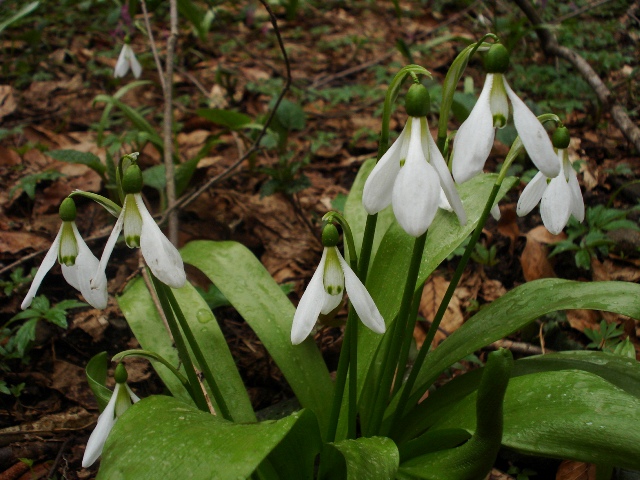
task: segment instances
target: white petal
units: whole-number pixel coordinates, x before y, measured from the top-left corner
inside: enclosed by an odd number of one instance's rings
[[[140,399],[131,389],[126,383],[125,386],[125,387],[130,397],[133,404],[134,404],[140,401]]]
[[[383,334],[386,328],[384,320],[368,291],[357,276],[338,251],[339,261],[342,266],[345,277],[345,287],[353,306],[364,325],[376,333]]]
[[[378,162],[368,177],[364,185],[362,198],[364,209],[371,215],[377,213],[388,206],[391,202],[392,196],[393,185],[400,168],[401,154],[405,149],[402,144],[408,144],[409,139],[407,133],[411,132],[408,127],[411,123],[411,117],[404,128],[400,135]]]
[[[438,207],[447,211],[452,212],[453,212],[453,210],[447,199],[447,198],[444,192],[441,187],[439,199],[439,203]]]
[[[538,172],[528,184],[523,191],[518,201],[517,208],[517,216],[526,216],[540,201],[543,194],[547,187],[547,177],[542,172]]]
[[[135,78],[139,78],[140,77],[142,72],[142,68],[134,53],[132,49],[128,49],[130,50],[129,61],[133,74]]]
[[[422,150],[420,134],[421,128],[419,122],[413,122],[409,149],[405,163],[398,175],[394,184],[392,199],[393,211],[400,226],[410,235],[417,237],[423,234],[428,228],[437,212],[441,187],[436,170],[426,161]]]
[[[493,74],[488,74],[482,91],[469,116],[459,128],[454,140],[452,155],[452,172],[456,182],[462,183],[482,172],[485,163],[491,151],[495,134],[490,106],[490,96],[493,79]]]
[[[580,222],[584,221],[585,211],[584,202],[582,194],[580,188],[575,170],[573,170],[573,167],[569,166],[569,177],[568,184],[570,189],[571,195],[571,212],[576,219]]]
[[[124,44],[117,61],[114,71],[114,77],[117,78],[124,77],[129,69],[128,50],[130,50],[130,46],[128,44]]]
[[[542,219],[545,226],[549,232],[556,235],[560,233],[567,223],[571,214],[571,191],[563,175],[558,175],[550,181],[542,197],[540,208]]]
[[[328,294],[325,289],[324,301],[320,313],[324,315],[328,314],[338,307],[341,303],[343,298],[343,294],[334,295]]]
[[[88,247],[82,238],[74,221],[72,225],[79,251],[74,267],[68,267],[62,264],[62,270],[63,274],[69,283],[82,293],[86,301],[95,308],[102,309],[106,308],[108,300],[108,293],[106,287],[107,283],[105,273],[99,270],[99,262]],[[91,288],[91,280],[96,273],[105,277],[97,283],[105,287],[97,289]],[[72,279],[77,284],[72,283]]]
[[[134,195],[142,220],[142,229],[140,242],[143,256],[151,271],[160,281],[173,288],[181,288],[186,281],[186,276],[183,261],[178,251],[162,232],[146,208],[140,194]]]
[[[549,178],[554,178],[560,171],[560,165],[557,158],[548,135],[543,126],[537,118],[525,104],[512,90],[504,78],[504,85],[506,89],[513,106],[514,123],[517,131],[529,156],[538,169],[542,172]]]
[[[124,220],[124,216],[126,209],[126,203],[125,203],[110,235],[104,249],[97,268],[90,282],[91,288],[93,289],[106,291],[107,285],[105,270],[110,257],[117,242],[120,233],[123,227]]]
[[[98,418],[98,422],[87,443],[82,462],[82,467],[87,468],[93,464],[100,456],[107,438],[115,422],[115,405],[118,392],[120,387],[120,383],[116,383],[114,391],[105,409]]]
[[[433,139],[429,131],[425,118],[422,134],[422,146],[429,162],[435,169],[440,180],[441,190],[445,195],[449,205],[456,214],[461,225],[466,225],[467,217],[459,195],[445,161]]]
[[[21,309],[23,310],[29,307],[39,288],[45,276],[53,266],[55,263],[57,258],[61,240],[62,226],[58,232],[49,250],[45,256],[35,275],[31,285],[21,305]]]
[[[501,216],[499,205],[497,203],[491,208],[490,213],[495,220],[498,221],[500,220]]]
[[[323,280],[323,275],[326,259],[327,249],[325,248],[319,265],[301,298],[294,315],[291,332],[291,340],[292,344],[297,345],[307,338],[317,320],[325,300],[326,293],[324,289]]]

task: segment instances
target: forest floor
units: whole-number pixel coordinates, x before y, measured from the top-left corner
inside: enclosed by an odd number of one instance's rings
[[[516,185],[501,203],[501,221],[490,220],[435,339],[436,344],[460,326],[470,314],[520,284],[545,276],[582,280],[640,280],[638,214],[640,158],[580,76],[563,60],[545,57],[530,26],[516,6],[508,2],[449,1],[423,2],[399,1],[400,17],[391,1],[303,2],[289,18],[282,6],[273,5],[291,66],[292,85],[287,97],[297,115],[287,140],[285,157],[268,144],[179,211],[179,246],[196,239],[239,241],[255,253],[279,284],[288,285],[292,302],[297,303],[321,256],[319,233],[323,213],[341,208],[362,162],[376,155],[382,103],[390,79],[406,62],[422,65],[434,75],[426,84],[433,98],[432,131],[437,123],[438,90],[449,65],[463,46],[492,30],[514,51],[508,81],[537,114],[551,111],[561,116],[571,133],[570,157],[576,166],[587,209],[585,229],[574,222],[558,237],[543,227],[538,208],[522,219],[514,213],[525,182]],[[161,151],[116,107],[105,115],[105,96],[116,94],[161,133],[163,96],[140,11],[131,18],[114,5],[90,0],[82,3],[67,1],[40,5],[33,13],[5,29],[0,39],[3,58],[0,85],[0,303],[0,372],[0,478],[4,480],[44,478],[93,479],[98,467],[80,468],[84,447],[98,415],[97,404],[86,382],[84,367],[95,354],[106,350],[110,356],[138,345],[115,300],[139,269],[139,252],[117,245],[108,270],[110,301],[104,311],[85,307],[67,309],[65,321],[39,320],[19,351],[6,348],[21,322],[7,323],[17,314],[32,277],[59,229],[58,205],[74,189],[106,194],[105,180],[89,166],[55,160],[48,152],[67,149],[93,153],[104,163],[138,149],[143,170],[162,164]],[[209,32],[199,39],[181,16],[174,81],[175,148],[181,163],[200,157],[185,194],[190,194],[210,178],[225,173],[252,145],[253,131],[230,129],[195,112],[202,108],[238,111],[260,124],[285,83],[286,69],[268,16],[258,1],[217,5]],[[634,121],[638,122],[640,24],[636,2],[548,2],[540,11],[564,44],[587,58]],[[587,348],[595,334],[599,348],[611,349],[627,337],[639,355],[639,327],[632,319],[594,311],[567,311],[541,318],[529,329],[499,343],[521,356],[550,350]],[[223,306],[215,311],[257,410],[292,396],[288,385],[258,339],[233,309]],[[114,222],[96,203],[78,199],[78,228],[98,257]],[[415,339],[421,345],[457,261],[455,256],[436,271],[425,287]],[[125,32],[131,35],[131,44],[143,66],[142,84],[126,89],[134,78],[113,79],[113,71]],[[128,362],[130,384],[141,397],[162,392],[162,383],[145,360]],[[53,307],[64,300],[83,298],[66,284],[56,264],[39,289]],[[485,76],[480,61],[473,59],[465,72],[467,93],[460,93],[461,116],[479,92]],[[341,328],[329,325],[315,334],[330,368],[334,370],[341,341]],[[588,465],[556,462],[536,478],[588,479],[593,472]],[[485,171],[495,171],[506,155],[515,130],[510,125],[500,132]],[[162,56],[168,36],[168,12],[162,7],[151,13],[151,24]],[[399,107],[390,120],[394,139],[404,123],[405,110]],[[160,199],[157,189],[145,187],[144,196],[157,213]],[[514,166],[513,173],[530,180],[532,167],[528,160]],[[576,248],[549,257],[556,243],[569,239]],[[19,2],[0,3],[0,21],[8,17]],[[503,458],[494,476],[505,479],[512,460]],[[205,290],[210,287],[192,270],[189,278]],[[451,129],[457,128],[460,118],[451,118]]]

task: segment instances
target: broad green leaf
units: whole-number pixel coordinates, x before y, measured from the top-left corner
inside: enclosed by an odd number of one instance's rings
[[[97,156],[89,152],[82,152],[74,150],[54,150],[46,153],[49,156],[55,159],[69,163],[82,164],[87,166],[103,177],[106,171],[106,167]]]
[[[345,440],[333,444],[329,444],[329,448],[336,450],[340,455],[333,455],[341,460],[336,462],[331,470],[327,471],[324,478],[334,480],[353,480],[370,479],[383,480],[387,479],[392,480],[398,470],[399,460],[398,448],[390,438],[384,437],[362,437],[355,440]]]
[[[25,5],[19,10],[10,17],[4,21],[0,22],[0,33],[12,24],[18,21],[31,13],[36,9],[37,9],[40,3],[39,1],[35,1]]]
[[[439,210],[428,232],[424,253],[416,286],[417,289],[452,251],[459,246],[477,225],[487,200],[497,177],[495,174],[484,174],[476,177],[458,187],[461,198],[468,217],[466,225],[460,225],[455,213]],[[367,287],[386,322],[388,326],[398,312],[413,247],[415,239],[404,232],[394,220],[386,232],[371,265],[367,281]],[[358,385],[362,388],[369,368],[374,368],[368,381],[370,389],[377,385],[377,370],[380,364],[372,362],[375,352],[383,338],[359,324],[358,341]],[[497,198],[501,199],[515,182],[515,178],[511,177],[504,181]],[[369,407],[373,396],[363,395],[360,406],[365,412]],[[375,358],[380,361],[381,354]]]
[[[88,363],[85,370],[87,381],[97,401],[100,411],[103,411],[112,395],[112,391],[106,387],[107,369],[108,365],[107,352],[101,352],[92,357]]]
[[[122,112],[138,130],[146,133],[149,137],[149,141],[162,153],[164,147],[163,140],[147,120],[136,110],[118,99],[114,96],[110,96],[102,94],[94,97],[94,102],[102,102],[108,105],[114,106],[121,110]]]
[[[255,416],[245,388],[216,319],[206,303],[191,284],[187,282],[184,287],[172,290],[206,358],[226,402],[233,416],[236,421],[255,421]],[[156,352],[175,366],[179,364],[177,351],[173,345],[167,329],[158,314],[150,294],[140,277],[132,282],[123,295],[118,298],[118,302],[134,334],[144,349]],[[159,363],[153,363],[155,368],[173,395],[183,400],[189,397],[182,383],[165,367]],[[213,396],[209,395],[213,403]]]
[[[258,259],[244,245],[234,242],[194,241],[185,246],[181,251],[184,261],[200,269],[220,290],[256,333],[265,346],[284,375],[303,407],[310,409],[316,414],[322,431],[326,432],[333,386],[330,379],[327,368],[312,338],[308,339],[300,345],[292,346],[290,339],[290,332],[295,308]]]
[[[537,318],[553,311],[571,309],[590,309],[614,312],[640,319],[640,285],[622,282],[579,282],[557,279],[540,279],[517,287],[481,310],[438,346],[427,358],[421,369],[412,395],[413,399],[411,403],[416,403],[419,394],[432,384],[442,371],[458,360],[485,346],[516,331]]]
[[[205,40],[211,23],[213,19],[209,11],[205,12],[197,5],[189,0],[178,0],[177,5],[179,13],[187,19],[192,25],[197,35],[201,40]]]
[[[512,373],[512,377],[516,377],[541,372],[567,370],[580,370],[597,375],[630,394],[640,398],[640,362],[605,352],[585,351],[569,351],[529,357],[516,361]],[[455,404],[477,389],[484,369],[480,368],[456,377],[429,395],[427,399],[419,404],[411,411],[405,415],[404,419],[395,425],[392,436],[401,444],[426,430],[442,418],[446,417]]]
[[[286,438],[273,449],[267,458],[268,463],[277,473],[279,478],[286,479],[313,480],[315,471],[315,459],[322,449],[322,438],[316,417],[310,410],[302,410],[295,428],[290,431]]]
[[[523,453],[542,456],[571,459],[590,463],[613,465],[625,468],[640,469],[640,399],[621,390],[597,375],[582,371],[564,370],[525,375],[511,379],[504,402],[504,422],[503,445]],[[443,420],[437,423],[434,428],[463,428],[472,433],[475,427],[475,392],[456,405]]]
[[[248,478],[270,453],[292,433],[299,440],[305,432],[295,432],[299,428],[303,430],[309,426],[306,416],[312,414],[303,410],[277,421],[267,421],[260,423],[233,423],[200,411],[192,406],[170,397],[154,396],[142,400],[127,410],[117,421],[104,447],[101,467],[98,478],[112,480],[128,479],[145,480],[194,478],[199,479],[233,480]]]
[[[242,113],[230,110],[207,108],[196,109],[196,114],[214,123],[228,128],[232,130],[237,130],[251,123],[252,118]]]
[[[176,195],[180,195],[185,190],[189,183],[202,156],[199,155],[183,163],[176,165],[175,170],[175,185]],[[166,169],[164,164],[159,164],[143,170],[143,180],[145,185],[162,192],[166,186]]]
[[[301,130],[305,129],[306,117],[305,113],[299,105],[284,98],[280,103],[275,117],[282,127],[289,132],[296,130]]]

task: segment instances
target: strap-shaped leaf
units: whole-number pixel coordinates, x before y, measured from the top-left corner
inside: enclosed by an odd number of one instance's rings
[[[599,376],[584,371],[564,370],[525,375],[511,379],[504,402],[504,420],[503,445],[524,453],[542,456],[571,459],[598,464],[614,465],[625,468],[640,469],[640,399],[616,387]],[[433,428],[463,428],[472,433],[475,427],[475,392],[456,405],[441,422],[437,423]]]
[[[91,389],[94,394],[100,410],[101,412],[105,408],[113,393],[105,386],[107,374],[107,352],[100,352],[91,358],[87,365],[85,370],[88,383]]]
[[[548,371],[573,370],[581,370],[597,375],[630,394],[640,398],[640,362],[624,357],[604,352],[588,351],[567,351],[524,358],[515,362],[512,373],[513,377]],[[455,404],[477,389],[483,370],[482,368],[458,376],[429,395],[427,399],[419,404],[400,421],[393,426],[392,437],[401,445],[425,431],[442,418],[447,416]]]
[[[328,445],[329,449],[335,450],[339,455],[334,454],[332,468],[325,472],[323,478],[334,480],[352,480],[371,479],[382,480],[395,478],[399,463],[399,455],[397,445],[388,437],[362,437],[354,440],[346,440]]]
[[[172,290],[206,358],[214,376],[229,408],[238,421],[255,421],[255,416],[245,388],[216,319],[206,303],[194,287],[187,282],[184,287]],[[175,366],[179,365],[178,355],[166,328],[142,279],[139,278],[131,282],[124,294],[118,298],[118,302],[134,334],[144,349],[156,352]],[[154,363],[154,367],[173,395],[187,402],[191,401],[182,383],[165,367],[159,363]]]
[[[428,356],[420,372],[413,395],[414,399],[432,383],[442,371],[458,360],[480,348],[508,335],[516,331],[537,318],[553,311],[571,309],[588,309],[608,311],[640,319],[640,285],[623,282],[579,282],[557,279],[542,279],[519,286],[481,310],[449,337]]]
[[[422,284],[427,278],[454,249],[458,247],[473,230],[477,224],[497,177],[494,173],[476,176],[458,187],[468,218],[466,225],[460,225],[455,213],[439,210],[428,232],[424,253],[416,287]],[[371,266],[367,280],[367,287],[388,325],[398,312],[412,250],[415,239],[404,232],[394,220],[384,235]],[[361,390],[367,375],[371,377],[367,381],[369,387],[374,388],[378,385],[378,361],[384,356],[378,354],[373,362],[374,354],[383,337],[374,333],[359,325],[358,338],[358,383]],[[360,403],[365,419],[373,395],[363,393]],[[513,184],[515,178],[506,178],[496,198],[501,199]],[[369,373],[368,368],[374,369]]]
[[[233,423],[201,411],[172,397],[154,396],[142,400],[126,411],[117,421],[107,440],[103,453],[99,479],[180,480],[187,478],[226,480],[248,478],[276,447],[290,435],[299,441],[305,431],[312,423],[313,413],[303,410],[280,420],[246,424]],[[301,450],[305,448],[304,442],[299,442]],[[304,455],[306,459],[313,459],[313,455]],[[313,461],[306,469],[313,469]],[[316,446],[311,442],[311,450]]]
[[[219,289],[256,333],[265,346],[284,375],[303,407],[308,408],[316,414],[322,431],[326,431],[333,386],[326,366],[312,338],[308,339],[300,345],[292,346],[290,338],[291,326],[295,309],[293,305],[257,258],[244,246],[236,242],[193,241],[186,245],[181,251],[184,261],[200,269]]]

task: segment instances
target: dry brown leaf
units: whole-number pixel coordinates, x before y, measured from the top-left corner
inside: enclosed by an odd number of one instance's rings
[[[430,323],[432,322],[448,287],[450,282],[439,276],[432,276],[425,284],[420,302],[420,314]],[[463,324],[464,318],[460,304],[460,299],[455,293],[449,304],[433,341],[434,347],[448,335],[452,333]],[[424,340],[424,339],[415,338],[419,348]]]
[[[513,253],[515,242],[521,234],[520,230],[517,223],[517,215],[515,210],[511,207],[501,208],[501,216],[497,226],[499,233],[504,236],[510,238],[510,253]]]
[[[20,164],[22,160],[16,151],[11,148],[7,148],[3,146],[0,146],[0,166],[15,166]]]
[[[506,289],[503,285],[499,280],[492,280],[485,277],[485,278],[482,284],[480,293],[486,302],[491,302],[499,298],[507,293]]]
[[[84,368],[82,368],[62,360],[58,360],[54,362],[54,368],[51,387],[61,393],[69,399],[88,409],[94,409],[98,407],[95,398],[90,390],[86,388],[86,377]]]
[[[544,226],[540,225],[527,232],[526,236],[532,238],[538,242],[544,244],[551,244],[559,242],[565,240],[567,237],[565,233],[563,232],[557,235],[550,233]]]
[[[597,311],[591,310],[566,310],[566,315],[571,327],[581,332],[586,328],[593,329],[598,326],[601,316]]]
[[[17,104],[13,92],[13,88],[9,85],[0,85],[0,118],[7,116],[14,112],[17,108]]]
[[[23,434],[32,432],[40,434],[49,432],[50,433],[72,430],[80,430],[86,428],[95,422],[95,416],[83,408],[75,406],[63,412],[44,416],[33,422],[22,424],[0,429],[0,436],[6,438],[13,434]]]
[[[594,465],[576,461],[568,460],[564,460],[560,465],[556,474],[556,480],[596,480],[596,466]]]
[[[613,280],[620,281],[637,282],[640,278],[640,268],[633,266],[625,266],[619,265],[608,259],[601,262],[593,257],[591,263],[594,281],[608,281]]]
[[[38,235],[29,232],[11,231],[8,232],[4,231],[0,233],[0,253],[9,253],[14,254],[19,252],[28,248],[39,250],[48,249],[51,243],[50,241]]]
[[[524,277],[527,282],[542,278],[555,278],[556,274],[548,258],[548,250],[546,246],[535,239],[533,235],[526,234],[526,245],[519,259],[522,267]]]
[[[80,312],[75,314],[73,319],[72,328],[79,328],[91,336],[94,342],[98,342],[103,340],[103,334],[109,325],[107,320],[104,315],[103,316],[99,310],[92,309]]]

